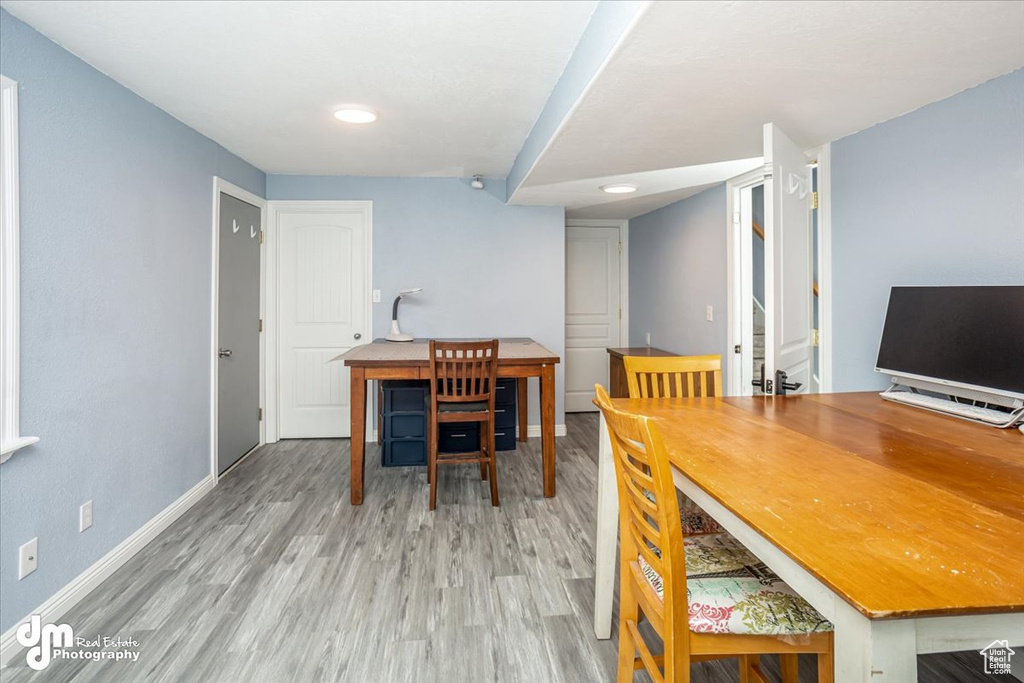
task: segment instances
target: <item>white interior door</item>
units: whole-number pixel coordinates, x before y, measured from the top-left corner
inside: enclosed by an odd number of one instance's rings
[[[290,202],[276,207],[278,249],[279,369],[279,434],[281,438],[350,437],[350,393],[348,371],[341,362],[329,362],[333,357],[369,340],[370,324],[368,309],[367,277],[369,265],[368,241],[371,228],[368,202],[359,202]]]
[[[801,388],[786,393],[805,393],[810,389],[813,356],[812,309],[812,241],[810,214],[812,185],[808,160],[804,152],[772,123],[764,126],[764,152],[766,167],[772,171],[766,177],[764,186],[765,230],[765,378],[774,380],[777,369],[785,372],[790,383],[799,383]],[[781,393],[780,387],[774,386],[774,393]]]
[[[620,240],[619,229],[614,227],[569,227],[566,231],[566,328],[565,411],[570,412],[596,411],[593,403],[595,383],[609,386],[609,363],[606,348],[620,346]]]

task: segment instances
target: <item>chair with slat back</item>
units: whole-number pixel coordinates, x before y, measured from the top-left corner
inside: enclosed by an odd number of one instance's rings
[[[701,355],[697,356],[656,357],[624,356],[624,367],[627,377],[629,396],[635,398],[705,397],[722,397],[721,374],[721,355]],[[694,503],[685,498],[682,502],[681,516],[685,534],[716,533],[723,531],[719,524]]]
[[[657,357],[627,356],[623,359],[629,390],[630,398],[702,397],[722,397],[721,368],[721,355],[702,355],[695,356]]]
[[[620,607],[618,683],[631,682],[636,669],[645,669],[655,683],[689,683],[690,662],[737,657],[740,664],[740,680],[768,682],[758,662],[761,654],[779,654],[783,683],[798,683],[798,653],[817,654],[819,683],[832,683],[832,626],[729,534],[684,536],[668,455],[655,423],[648,418],[616,410],[603,387],[598,384],[596,403],[604,415],[611,442],[618,489],[620,528]],[[654,655],[638,626],[643,616],[663,641],[663,654]]]
[[[431,383],[431,395],[428,431],[428,476],[430,483],[429,509],[434,510],[436,506],[437,464],[480,463],[481,479],[490,479],[491,505],[498,506],[498,498],[494,431],[495,397],[499,341],[495,340],[476,342],[443,342],[431,340],[429,344]],[[471,453],[442,453],[438,451],[439,425],[445,423],[458,423],[475,422],[480,424],[479,450]]]

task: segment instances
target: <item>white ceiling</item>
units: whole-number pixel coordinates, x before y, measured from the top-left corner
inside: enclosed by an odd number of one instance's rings
[[[505,177],[594,10],[595,1],[525,2],[252,2],[78,1],[44,2],[5,0],[2,6],[50,38],[169,113],[268,173]],[[338,104],[361,102],[380,110],[380,120],[372,126],[356,127],[339,123],[331,117]]]
[[[656,2],[649,7],[590,86],[516,193],[515,200],[531,203],[530,195],[549,186],[591,177],[590,190],[595,206],[571,215],[614,218],[617,204],[599,206],[597,186],[611,180],[632,180],[630,174],[657,169],[669,169],[762,155],[762,124],[773,121],[797,143],[809,148],[861,130],[1024,66],[1024,2],[981,2]],[[660,202],[638,197],[630,200],[648,211]],[[637,181],[641,194],[665,192]],[[666,204],[677,196],[665,194]],[[578,204],[578,195],[565,198]]]
[[[1,0],[0,5],[145,98],[269,173],[505,177],[594,11],[595,1],[527,2],[271,2],[63,1]],[[807,148],[853,133],[1024,66],[1024,2],[974,1],[906,2],[650,2],[579,99],[511,199],[516,203],[563,204],[574,217],[628,219],[699,191],[762,155],[762,124],[772,121]],[[330,117],[334,107],[353,101],[379,109],[380,122],[366,127],[345,126]],[[633,195],[610,197],[596,187],[615,180],[633,180],[641,189]]]

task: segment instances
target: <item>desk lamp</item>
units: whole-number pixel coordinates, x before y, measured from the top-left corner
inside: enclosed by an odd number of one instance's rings
[[[422,291],[422,288],[401,289],[394,301],[391,328],[390,333],[384,338],[388,341],[395,342],[410,342],[414,340],[412,335],[401,332],[398,321],[398,310],[399,302],[407,295],[418,293]]]

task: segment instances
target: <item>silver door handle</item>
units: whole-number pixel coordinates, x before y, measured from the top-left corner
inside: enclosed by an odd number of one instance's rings
[[[233,352],[229,349],[220,349],[218,353],[219,356],[223,358],[231,357],[232,353]]]
[[[361,333],[355,333],[354,335],[354,339],[358,340],[361,339]]]

